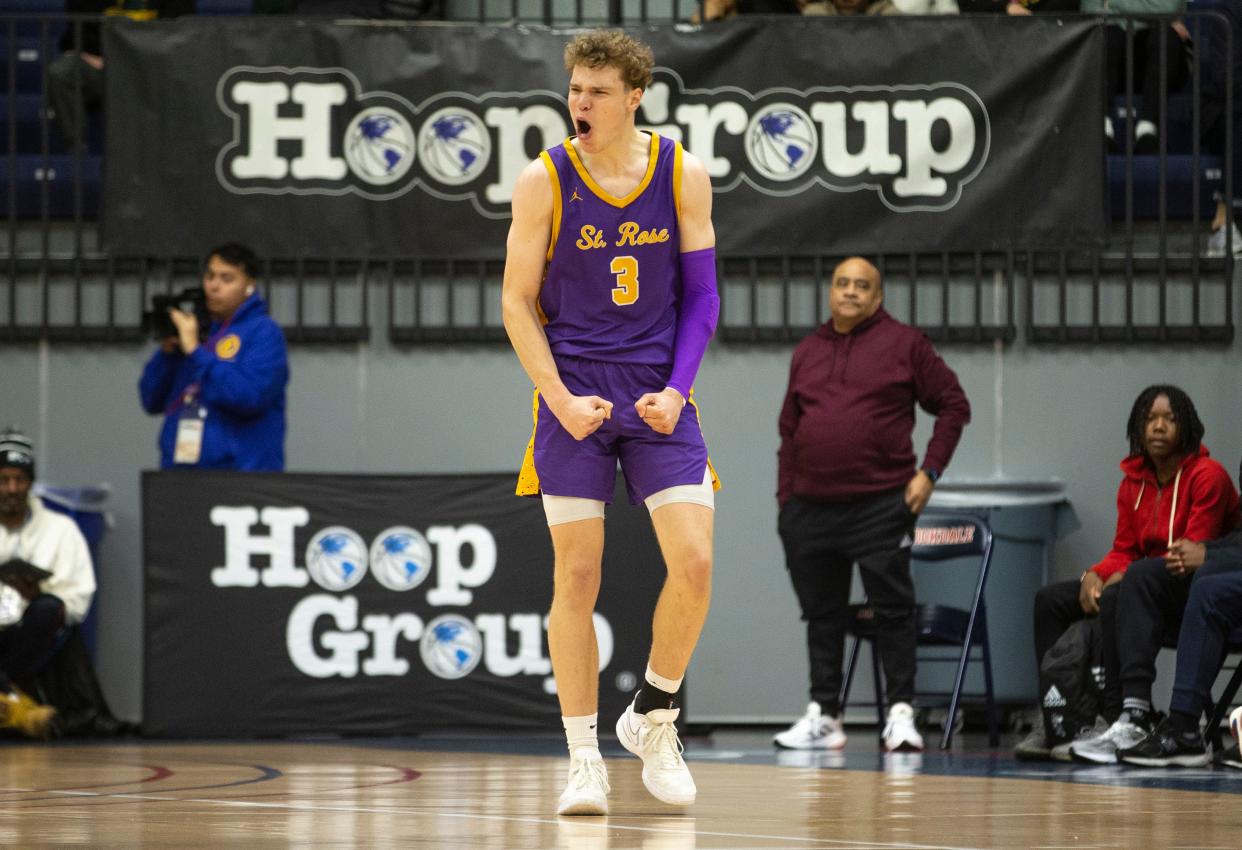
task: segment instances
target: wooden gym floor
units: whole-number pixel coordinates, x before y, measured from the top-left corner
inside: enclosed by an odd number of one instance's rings
[[[658,803],[642,787],[639,762],[609,740],[605,745],[612,788],[608,818],[557,818],[554,813],[567,762],[559,736],[427,736],[414,739],[293,742],[177,742],[134,740],[116,742],[0,745],[0,847],[154,847],[525,848],[560,850],[922,850],[929,848],[1189,848],[1208,850],[1242,847],[1242,770],[1148,770],[1018,762],[967,734],[951,753],[887,756],[877,754],[873,730],[851,730],[850,746],[842,754],[775,752],[769,744],[771,730],[725,730],[687,740],[687,757],[699,788],[698,803],[682,811]]]

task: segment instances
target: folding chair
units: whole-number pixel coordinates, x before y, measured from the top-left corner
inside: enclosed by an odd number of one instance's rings
[[[937,512],[922,515],[916,525],[911,553],[911,570],[958,558],[977,557],[979,565],[972,598],[968,608],[933,605],[918,605],[918,646],[961,647],[952,692],[926,695],[949,696],[948,713],[940,746],[949,749],[968,664],[976,647],[983,666],[989,742],[994,747],[999,745],[998,715],[995,700],[984,594],[992,553],[992,532],[984,520],[972,514]],[[877,712],[881,729],[887,719],[878,655],[874,650],[874,611],[868,602],[851,606],[850,632],[855,639],[847,660],[840,703],[844,712],[862,641],[871,641]],[[953,659],[938,657],[921,659],[925,661],[948,661]]]

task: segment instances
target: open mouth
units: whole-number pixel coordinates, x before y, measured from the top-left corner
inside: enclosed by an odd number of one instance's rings
[[[589,122],[579,118],[576,123],[577,133],[579,138],[588,137],[591,131],[591,126]]]

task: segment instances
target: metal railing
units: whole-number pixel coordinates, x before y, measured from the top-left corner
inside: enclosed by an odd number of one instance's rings
[[[939,342],[969,344],[1013,341],[1018,335],[1017,309],[1024,311],[1023,333],[1033,343],[1229,342],[1233,336],[1234,257],[1202,257],[1206,169],[1219,166],[1226,197],[1233,196],[1232,162],[1208,157],[1201,144],[1202,59],[1196,55],[1189,86],[1190,152],[1175,158],[1168,150],[1170,99],[1162,87],[1153,221],[1140,222],[1139,206],[1153,206],[1137,176],[1141,163],[1150,175],[1152,159],[1133,155],[1136,24],[1126,20],[1124,150],[1116,159],[1123,173],[1121,207],[1105,248],[879,254],[889,309]],[[0,251],[0,343],[36,340],[100,342],[140,339],[141,315],[152,294],[192,286],[199,274],[199,258],[113,256],[101,246],[86,176],[101,165],[99,155],[61,151],[48,121],[46,76],[39,82],[37,127],[19,133],[18,84],[33,73],[21,64],[36,61],[44,68],[57,31],[68,23],[79,34],[88,18],[3,16],[0,25],[6,48],[3,86],[7,172],[0,177],[8,218]],[[274,313],[292,341],[355,342],[370,339],[370,310],[385,311],[387,337],[396,344],[504,342],[499,306],[502,259],[301,257],[269,260],[262,285]],[[719,336],[724,343],[786,343],[799,339],[823,319],[830,273],[838,257],[811,254],[780,257],[723,256],[719,265],[722,308]],[[1238,48],[1219,13],[1196,13],[1186,17],[1192,38],[1201,38],[1209,26],[1222,27],[1225,47],[1224,98],[1232,103],[1234,84],[1231,59]],[[625,23],[668,20],[695,5],[609,2]],[[1235,142],[1232,114],[1226,109],[1223,135],[1227,152]],[[479,0],[479,16],[493,23],[497,6]],[[1159,69],[1166,78],[1171,58],[1161,41]],[[575,3],[574,20],[593,22],[582,2]],[[1190,179],[1175,185],[1171,165],[1174,160]],[[1190,211],[1180,220],[1169,212],[1175,199]],[[511,1],[506,12],[523,12],[528,6]],[[543,1],[534,12],[544,17],[553,6]],[[33,178],[19,186],[22,167]],[[460,13],[461,5],[451,5],[445,15]]]

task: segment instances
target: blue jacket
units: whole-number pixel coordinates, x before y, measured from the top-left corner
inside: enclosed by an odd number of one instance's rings
[[[197,468],[272,471],[281,471],[284,466],[286,387],[289,377],[286,343],[282,331],[268,314],[267,305],[256,293],[243,302],[226,325],[214,321],[208,330],[208,340],[187,357],[178,351],[170,354],[158,349],[146,365],[139,383],[140,400],[147,413],[166,415],[159,439],[162,469],[185,465],[173,464],[175,438],[187,388],[199,384],[197,403],[206,409],[202,449]]]

